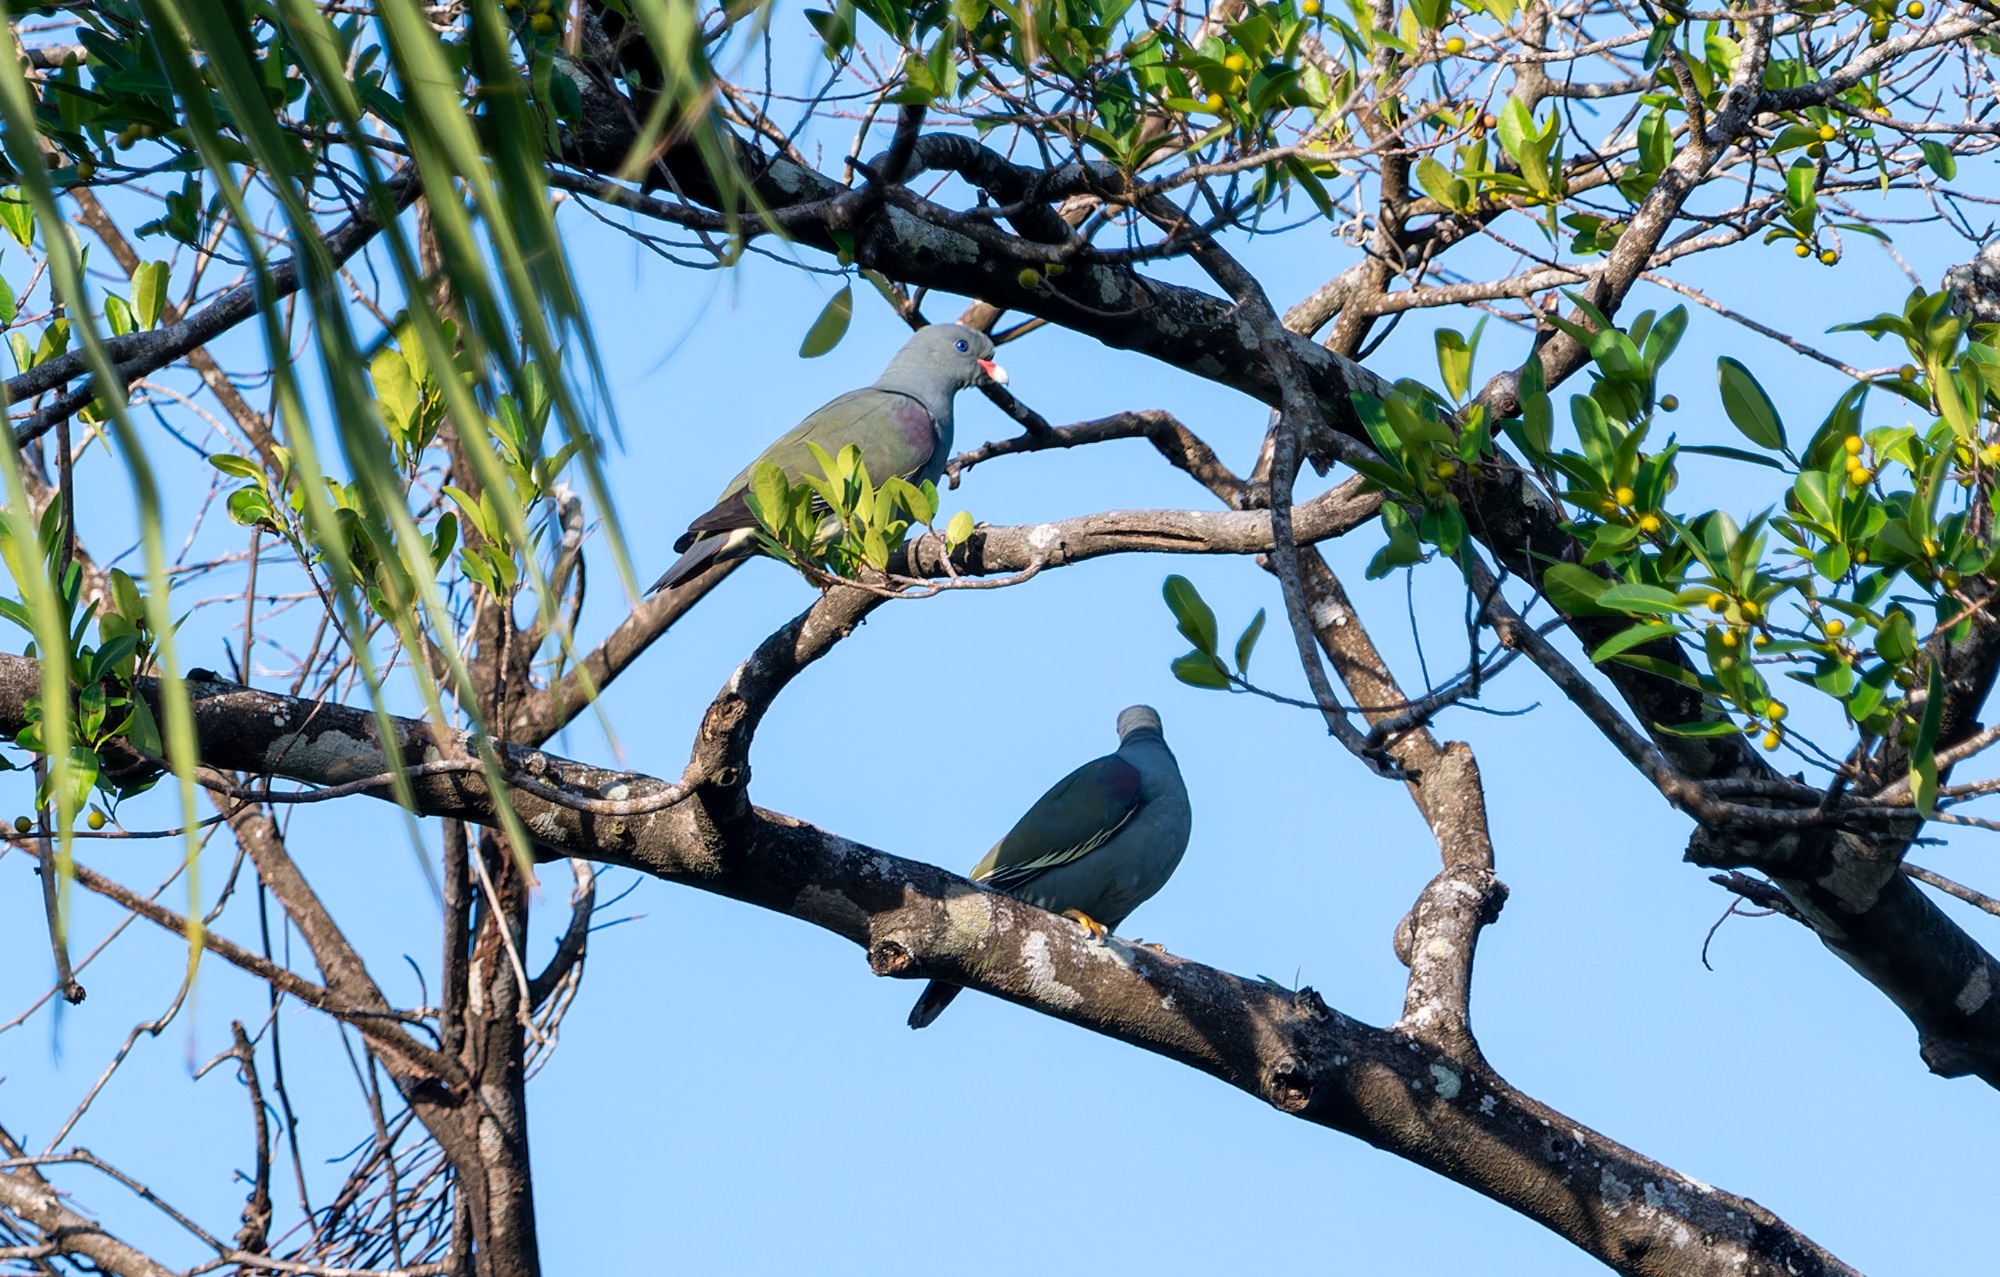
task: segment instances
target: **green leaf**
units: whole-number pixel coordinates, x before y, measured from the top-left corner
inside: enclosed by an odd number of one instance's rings
[[[1769,397],[1750,372],[1737,360],[1726,356],[1718,359],[1718,380],[1725,412],[1741,432],[1759,447],[1781,452],[1785,446],[1785,436],[1781,420]]]
[[[802,342],[799,353],[802,358],[816,358],[834,349],[848,330],[852,315],[853,299],[851,284],[844,284],[840,291],[830,299],[815,320]]]
[[[165,295],[169,276],[169,264],[163,260],[140,263],[133,271],[133,310],[141,330],[149,330],[157,326],[164,312]]]
[[[1163,597],[1176,619],[1178,630],[1201,652],[1213,658],[1217,648],[1218,632],[1215,616],[1191,582],[1185,577],[1176,574],[1167,576],[1163,584]]]
[[[1611,588],[1611,583],[1580,565],[1566,563],[1556,563],[1549,566],[1543,575],[1542,588],[1551,603],[1564,613],[1575,615],[1596,615],[1602,612],[1597,603],[1598,596]]]
[[[1673,592],[1651,585],[1632,583],[1621,583],[1602,590],[1593,598],[1594,605],[1599,609],[1639,615],[1660,614],[1685,614],[1688,609]]]
[[[945,535],[948,550],[954,549],[968,540],[974,531],[975,525],[973,517],[967,509],[956,512],[948,524]]]
[[[1227,672],[1212,654],[1200,651],[1193,651],[1175,659],[1169,668],[1176,678],[1189,685],[1205,689],[1226,690],[1230,685]]]
[[[1658,639],[1666,639],[1678,634],[1688,632],[1686,628],[1660,622],[1642,622],[1627,629],[1607,640],[1591,653],[1590,659],[1594,663],[1601,663],[1632,649]]]
[[[115,294],[107,294],[104,298],[103,309],[106,326],[114,336],[125,336],[136,330],[135,319],[130,305],[125,299]]]
[[[1944,689],[1940,666],[1932,660],[1927,695],[1910,761],[1910,778],[1915,805],[1920,815],[1927,819],[1934,815],[1938,789],[1938,772],[1935,754],[1935,747],[1940,727],[1944,698]]]
[[[35,214],[19,187],[9,187],[0,191],[0,223],[18,244],[25,248],[32,246],[35,229]]]
[[[1927,165],[1941,180],[1949,181],[1956,177],[1956,161],[1953,152],[1945,145],[1939,142],[1926,140],[1921,142],[1920,146]]]
[[[1437,363],[1447,392],[1454,403],[1462,401],[1468,392],[1473,356],[1473,352],[1465,337],[1455,330],[1441,327],[1434,331]]]
[[[1255,646],[1266,623],[1266,610],[1260,608],[1237,642],[1234,655],[1236,667],[1239,675],[1247,676],[1247,667]]]
[[[206,458],[212,467],[223,474],[238,478],[250,480],[261,483],[263,479],[263,471],[253,462],[236,454],[218,453]]]
[[[1737,735],[1742,730],[1735,722],[1725,719],[1679,725],[1655,724],[1655,730],[1663,734],[1686,738],[1712,738]]]

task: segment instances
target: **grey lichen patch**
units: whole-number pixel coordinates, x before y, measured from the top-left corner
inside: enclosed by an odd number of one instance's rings
[[[541,837],[555,839],[561,831],[561,823],[554,809],[546,809],[537,813],[526,821],[528,828]]]
[[[337,784],[379,774],[389,769],[387,759],[373,741],[328,728],[310,734],[296,733],[276,738],[266,751],[264,770],[325,784]],[[435,747],[425,750],[425,761],[438,757]]]
[[[1457,1071],[1444,1061],[1436,1061],[1429,1066],[1429,1071],[1434,1081],[1434,1089],[1439,1096],[1448,1101],[1456,1098],[1461,1091],[1462,1081]]]
[[[981,255],[978,245],[972,240],[955,232],[923,222],[900,209],[890,208],[887,212],[895,238],[909,252],[941,261],[971,264],[979,262]]]
[[[866,937],[869,927],[869,917],[866,911],[842,893],[827,890],[810,884],[799,892],[793,903],[792,912],[801,919],[842,935],[855,938]]]
[[[1046,934],[1037,930],[1028,936],[1022,947],[1022,952],[1030,991],[1037,1000],[1059,1009],[1069,1009],[1081,1004],[1082,998],[1078,991],[1058,979]]]
[[[1987,964],[1981,963],[1973,972],[1954,1000],[1954,1005],[1962,1014],[1971,1015],[1988,1001],[1992,993],[1992,986]]]
[[[960,893],[948,895],[945,900],[946,928],[946,943],[956,949],[965,949],[985,939],[994,929],[997,921],[995,903],[988,893],[976,891],[965,891]]]

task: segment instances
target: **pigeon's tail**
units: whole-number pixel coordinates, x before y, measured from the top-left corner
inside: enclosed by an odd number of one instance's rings
[[[931,1024],[962,990],[962,986],[934,980],[929,983],[909,1014],[908,1023],[912,1029],[921,1029]]]
[[[649,594],[679,586],[712,568],[747,556],[757,537],[753,529],[738,529],[725,534],[703,537],[693,542],[681,556],[647,592]]]

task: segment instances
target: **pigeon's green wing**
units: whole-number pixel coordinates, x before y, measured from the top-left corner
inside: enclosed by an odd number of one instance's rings
[[[1140,796],[1141,776],[1137,768],[1114,754],[1083,765],[1045,793],[972,871],[972,879],[1004,891],[1014,891],[1052,869],[1073,862],[1102,846],[1130,821],[1143,804]]]

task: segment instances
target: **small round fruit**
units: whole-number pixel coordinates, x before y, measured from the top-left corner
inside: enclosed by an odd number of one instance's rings
[[[1830,124],[1824,124],[1819,127],[1818,132],[1819,139],[1823,142],[1831,142],[1839,135],[1836,127]]]
[[[1678,16],[1672,12],[1668,11],[1663,13],[1660,20],[1662,25],[1671,27],[1677,24],[1679,20]]]
[[[1726,672],[1735,669],[1738,662],[1734,656],[1725,654],[1714,661],[1714,668],[1719,671]]]
[[[78,181],[88,182],[93,179],[97,170],[97,165],[92,161],[87,159],[78,162],[75,167],[75,176]]]
[[[1780,732],[1774,729],[1765,733],[1761,742],[1763,748],[1767,751],[1776,751],[1782,743],[1782,736]]]
[[[1720,593],[1711,593],[1705,603],[1710,611],[1721,612],[1727,605],[1727,598]]]
[[[2000,444],[1988,444],[1980,450],[1980,458],[1983,463],[1988,466],[2000,465]]]
[[[1042,283],[1042,275],[1032,267],[1023,267],[1017,275],[1017,283],[1024,289],[1035,289],[1040,287]]]
[[[1723,632],[1721,639],[1723,646],[1733,649],[1739,645],[1739,636],[1735,630],[1731,629]]]
[[[1240,74],[1246,70],[1248,63],[1244,55],[1232,53],[1224,58],[1224,67],[1231,72]]]
[[[106,823],[106,817],[102,811],[94,807],[89,811],[86,821],[89,828],[94,831],[103,829]]]
[[[1922,0],[1911,0],[1906,6],[1904,12],[1907,17],[1912,20],[1918,20],[1925,16],[1926,7]]]
[[[1671,413],[1677,411],[1679,404],[1677,396],[1669,394],[1660,398],[1659,405],[1663,410]]]
[[[1458,471],[1456,463],[1450,460],[1440,460],[1435,467],[1436,477],[1441,480],[1448,480],[1455,476]]]
[[[1867,565],[1870,561],[1870,553],[1865,547],[1856,549],[1853,556],[1855,563],[1862,565]]]
[[[1940,574],[1940,582],[1948,590],[1954,590],[1958,588],[1961,580],[1960,574],[1956,569],[1947,567]]]
[[[1843,440],[1843,448],[1849,456],[1857,456],[1862,451],[1863,443],[1859,435],[1850,435]]]
[[[1832,266],[1838,262],[1839,258],[1838,252],[1829,248],[1821,252],[1819,256],[1822,263],[1828,266]]]
[[[1304,16],[1311,18],[1320,16],[1322,8],[1320,0],[1303,0],[1301,10]]]
[[[1464,53],[1467,47],[1463,37],[1453,36],[1444,42],[1444,50],[1447,54],[1456,56]]]
[[[1839,639],[1846,631],[1846,626],[1843,620],[1836,618],[1826,622],[1824,629],[1825,634],[1831,639]]]
[[[1890,25],[1886,19],[1877,19],[1871,22],[1869,31],[1871,43],[1879,43],[1886,39]]]
[[[1487,112],[1482,115],[1480,119],[1480,126],[1489,130],[1497,128],[1498,122],[1497,116],[1491,112]]]
[[[1620,486],[1614,493],[1615,501],[1621,506],[1630,507],[1636,499],[1636,494],[1632,488]]]
[[[1816,159],[1823,158],[1826,152],[1824,144],[1818,141],[1813,141],[1805,147],[1807,156]]]
[[[1795,246],[1795,255],[1801,258],[1809,256],[1812,251],[1808,244],[1801,242]]]
[[[547,34],[553,30],[554,20],[549,13],[537,13],[529,19],[528,26],[537,34]]]
[[[1205,104],[1208,111],[1218,113],[1223,109],[1224,101],[1220,93],[1210,93],[1205,100]]]
[[[1767,712],[1767,717],[1774,723],[1782,721],[1788,713],[1788,707],[1782,702],[1772,701]]]
[[[1655,514],[1648,513],[1640,517],[1636,525],[1643,534],[1654,534],[1659,532],[1662,526],[1661,518]]]
[[[17,816],[13,823],[17,833],[26,834],[33,828],[34,823],[29,816]]]
[[[1850,479],[1858,486],[1865,486],[1874,478],[1874,471],[1866,466],[1857,466],[1849,471]],[[1866,562],[1865,556],[1865,550],[1857,553],[1857,561]]]
[[[1919,375],[1919,371],[1914,365],[1904,364],[1898,370],[1898,374],[1904,381],[1915,381]]]
[[[1753,645],[1759,648],[1763,648],[1768,646],[1773,641],[1771,635],[1764,633],[1759,633],[1753,637]]]

